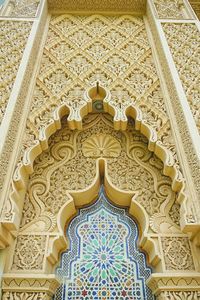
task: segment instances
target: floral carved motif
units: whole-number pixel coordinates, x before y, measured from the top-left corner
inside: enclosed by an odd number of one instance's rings
[[[125,114],[127,107],[131,104],[137,105],[142,110],[146,122],[154,127],[161,140],[163,135],[165,136],[165,145],[173,151],[174,157],[177,162],[174,144],[170,131],[171,131],[165,106],[157,74],[142,18],[130,16],[123,16],[115,18],[98,15],[84,16],[66,15],[52,16],[46,42],[36,88],[36,97],[33,98],[33,109],[30,113],[29,119],[34,127],[38,129],[48,123],[47,119],[51,118],[54,109],[62,103],[69,107],[71,120],[80,120],[80,110],[86,104],[83,94],[90,87],[96,85],[97,80],[103,86],[108,88],[112,94],[112,98],[109,104],[115,106],[117,115],[115,119],[126,119]],[[76,93],[77,88],[83,92],[82,95]],[[45,103],[41,103],[41,99],[45,99]]]
[[[13,261],[12,270],[40,270],[43,268],[44,256],[45,246],[46,240],[46,236],[26,235],[19,235],[17,239],[16,248]]]
[[[0,38],[1,42],[0,57],[0,65],[1,70],[0,79],[1,83],[0,88],[0,122],[1,124],[7,106],[11,91],[12,90],[17,73],[27,40],[29,35],[32,23],[30,22],[23,22],[7,21],[3,20],[5,21],[0,21],[1,30],[1,34]]]
[[[199,76],[200,62],[199,58],[200,52],[200,37],[198,29],[195,24],[171,24],[167,23],[162,26],[166,35],[170,49],[182,83],[184,89],[197,127],[200,133],[200,101],[199,103],[200,95],[199,87],[200,83],[200,74]]]
[[[187,18],[185,15],[184,4],[183,0],[154,0],[154,4],[156,8],[159,18],[164,19],[170,18],[171,19],[183,19]]]
[[[83,155],[87,157],[102,157],[100,156],[107,157],[118,157],[120,154],[121,150],[121,146],[119,142],[115,139],[108,135],[104,134],[98,134],[87,139],[83,144],[82,151],[83,151]]]
[[[161,238],[163,250],[166,268],[168,270],[194,270],[194,265],[190,246],[189,241],[187,237],[165,237],[167,238],[163,237]]]
[[[109,115],[98,115],[91,115],[84,119],[84,123],[83,132],[69,130],[65,117],[62,122],[63,127],[52,136],[49,141],[49,149],[41,154],[36,160],[34,168],[34,173],[31,175],[25,200],[21,225],[21,232],[34,229],[35,231],[38,222],[46,222],[46,230],[52,231],[55,225],[54,217],[68,200],[67,191],[85,189],[91,185],[96,175],[96,159],[101,156],[108,161],[108,175],[112,183],[117,187],[125,191],[137,191],[138,195],[136,200],[143,206],[151,219],[150,226],[156,232],[160,232],[162,222],[169,224],[168,228],[172,227],[176,230],[179,230],[179,215],[177,209],[172,209],[175,204],[176,199],[175,194],[171,189],[171,180],[162,174],[163,164],[157,157],[147,150],[147,139],[133,129],[131,122],[128,126],[128,130],[125,135],[119,131],[115,131]],[[126,139],[129,141],[129,147],[127,151],[124,143]],[[75,142],[76,148],[73,147]]]
[[[12,17],[35,17],[37,12],[38,7],[40,2],[39,0],[17,0],[15,1],[10,1],[8,5],[9,5],[9,16]]]

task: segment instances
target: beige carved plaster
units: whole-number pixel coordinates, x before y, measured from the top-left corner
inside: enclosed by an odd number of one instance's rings
[[[27,272],[33,271],[41,273],[52,272],[52,268],[58,260],[58,252],[68,245],[63,237],[63,232],[66,222],[75,212],[77,207],[90,203],[98,192],[100,185],[100,178],[104,173],[104,185],[109,198],[118,205],[130,207],[129,211],[138,221],[142,230],[140,245],[149,255],[150,262],[156,269],[164,271],[167,263],[167,268],[174,271],[183,270],[195,271],[191,250],[187,236],[181,233],[179,222],[179,206],[176,202],[178,196],[171,188],[172,180],[163,174],[163,163],[153,153],[148,150],[148,142],[147,138],[134,129],[134,121],[130,119],[127,125],[126,131],[115,131],[111,116],[106,114],[91,114],[84,118],[82,130],[71,130],[68,125],[66,116],[62,120],[62,127],[49,138],[48,149],[43,152],[36,158],[28,184],[19,232],[15,245],[15,249],[12,261],[9,259],[8,269],[11,279],[17,275],[23,278]],[[18,197],[20,191],[18,179],[14,184],[15,188],[11,199]],[[9,285],[5,283],[3,288],[5,297],[10,293],[14,297]],[[172,257],[179,260],[179,264],[172,263],[169,268],[168,256],[170,261]],[[175,242],[181,245],[175,248],[170,245]],[[160,248],[160,238],[163,242]],[[7,274],[5,274],[5,282],[7,279]],[[39,295],[34,293],[35,297]]]
[[[191,129],[190,123],[194,123],[190,119],[186,119],[188,114],[191,119],[191,115],[189,111],[185,109],[185,103],[187,100],[184,93],[180,92],[182,87],[178,76],[175,77],[176,71],[173,60],[170,55],[170,51],[168,49],[164,34],[162,30],[161,23],[158,24],[152,5],[150,2],[147,8],[148,23],[150,27],[156,48],[156,52],[159,58],[161,75],[163,73],[163,79],[168,83],[165,87],[169,96],[167,106],[171,114],[170,118],[173,125],[173,130],[176,136],[176,142],[178,153],[181,154],[181,163],[185,177],[187,182],[190,182],[189,186],[190,200],[187,205],[183,210],[190,210],[187,219],[188,224],[195,224],[199,219],[198,214],[194,212],[199,210],[199,206],[200,176],[199,167],[200,169],[198,150],[199,152],[198,145],[199,143],[198,134],[195,129],[195,124],[193,124]],[[196,132],[195,139],[193,138],[194,134],[193,130]],[[182,101],[181,96],[186,98]],[[186,224],[187,230],[189,229]],[[197,229],[198,231],[198,224]]]
[[[0,15],[7,16],[9,16],[9,18],[17,17],[24,18],[31,18],[36,16],[40,0],[16,0],[14,1],[10,0],[6,2],[0,11]]]
[[[16,274],[15,278],[14,278],[8,274],[6,278],[3,279],[2,286],[4,293],[3,291],[2,299],[5,300],[50,300],[54,294],[56,290],[59,285],[59,282],[54,278],[56,277],[51,275],[41,276],[37,276],[37,278],[34,276],[31,277],[30,275],[26,274],[26,278],[22,278],[18,275]]]
[[[27,139],[27,143],[31,140],[33,135],[37,136],[36,131],[51,121],[53,110],[62,104],[67,105],[70,110],[72,120],[77,118],[80,120],[80,109],[86,102],[83,96],[84,92],[99,81],[102,86],[106,87],[110,90],[112,97],[112,102],[115,107],[121,107],[118,114],[121,118],[125,118],[123,111],[131,104],[136,104],[143,114],[146,123],[152,126],[156,132],[163,145],[171,149],[178,168],[178,162],[170,125],[163,98],[149,43],[146,34],[143,19],[130,16],[115,17],[98,15],[89,16],[61,15],[52,17],[41,64],[28,121],[27,126],[27,131],[31,132]]]
[[[27,40],[31,30],[32,22],[21,22],[6,20],[0,20],[1,31],[0,42],[1,46],[0,53],[0,73],[1,71],[0,80],[1,81],[0,88],[0,124],[2,123],[3,117],[5,113],[8,102],[15,80],[17,73],[22,57]]]
[[[14,252],[13,260],[8,263],[7,269],[10,273],[5,274],[3,283],[4,299],[48,299],[53,292],[49,293],[49,286],[39,289],[41,280],[36,281],[35,287],[31,286],[28,273],[40,275],[54,272],[54,267],[59,258],[58,253],[68,246],[63,236],[64,226],[76,211],[76,207],[90,203],[97,194],[100,186],[100,177],[104,176],[105,189],[109,196],[116,204],[130,207],[130,214],[137,218],[142,230],[140,245],[148,254],[150,263],[161,272],[165,270],[166,260],[162,254],[167,252],[169,259],[175,255],[181,261],[187,261],[188,257],[192,257],[191,246],[186,235],[181,233],[179,212],[180,208],[177,199],[181,202],[185,199],[183,179],[177,169],[177,161],[157,138],[160,134],[160,140],[166,141],[167,148],[174,150],[173,144],[168,144],[168,134],[170,140],[170,126],[151,53],[142,23],[142,19],[126,17],[135,26],[128,26],[127,32],[121,29],[125,19],[97,16],[98,21],[93,23],[90,17],[59,16],[51,20],[51,38],[48,38],[38,79],[33,103],[27,124],[28,139],[24,143],[21,155],[23,160],[15,173],[9,209],[10,222],[16,230],[21,221],[19,233],[14,246],[10,250],[11,258]],[[90,115],[82,121],[82,117],[91,111],[92,99],[84,92],[98,81],[110,91],[104,101],[104,110],[114,116],[114,126],[109,115]],[[179,243],[184,250],[179,253],[176,248],[173,254],[169,244],[162,243],[161,237]],[[193,272],[196,268],[195,256],[188,265],[182,263],[181,270]],[[105,37],[103,44],[97,39],[94,46],[91,35],[98,32],[101,40]],[[145,47],[141,58],[139,52],[134,60],[135,48]],[[181,271],[179,266],[172,264],[168,269],[176,272]],[[59,47],[69,48],[69,54],[65,56],[65,51],[58,51]],[[132,51],[126,43],[127,39],[130,43],[133,35]],[[26,276],[28,284],[20,285],[18,281],[23,281]],[[117,34],[121,39],[119,45],[114,41]],[[148,184],[148,189],[141,185],[140,180]],[[110,20],[117,30],[110,30]],[[84,23],[84,28],[78,36],[77,28],[81,29]],[[128,170],[130,177],[126,176],[127,166],[131,166]],[[60,120],[65,114],[70,116],[63,118],[61,125]],[[63,58],[55,58],[55,52]],[[153,103],[149,107],[147,99]],[[116,51],[116,46],[123,52]],[[54,193],[56,188],[60,195]],[[70,20],[66,25],[65,18]],[[130,115],[135,121],[128,119]],[[86,37],[87,45],[83,43]],[[118,132],[114,129],[124,129]],[[182,284],[177,283],[177,289]],[[161,101],[155,101],[156,97]],[[13,280],[18,276],[19,280]]]
[[[95,13],[98,11],[99,12],[107,12],[111,11],[116,13],[119,12],[123,13],[126,12],[132,12],[136,14],[145,14],[146,0],[113,0],[102,1],[100,2],[96,0],[91,1],[91,0],[84,1],[84,2],[80,0],[76,1],[72,0],[58,0],[56,1],[52,0],[48,0],[48,5],[50,10],[57,11],[83,11]]]
[[[175,63],[184,89],[197,127],[200,132],[200,101],[199,103],[200,95],[199,87],[200,83],[200,77],[199,73],[200,67],[200,34],[198,29],[195,24],[175,24],[167,23],[163,25],[163,29],[166,35],[170,49],[172,53],[173,57]]]
[[[0,193],[2,201],[0,202],[1,210],[4,205],[3,214],[1,214],[1,220],[5,215],[8,223],[12,215],[8,213],[10,205],[8,198],[8,193],[11,180],[11,174],[17,161],[17,157],[16,156],[19,151],[18,147],[21,140],[21,136],[24,129],[24,120],[26,120],[29,109],[30,96],[31,90],[30,86],[35,83],[35,74],[37,65],[37,61],[38,50],[40,46],[44,25],[46,21],[45,17],[47,12],[45,2],[41,5],[43,9],[39,19],[33,23],[32,29],[25,50],[14,85],[15,89],[11,92],[10,99],[8,103],[8,109],[1,128],[1,148],[0,167],[1,171],[0,176]],[[1,245],[7,246],[9,238],[4,238],[4,236],[10,237],[6,227],[2,226],[0,231],[1,239]],[[15,21],[17,25],[22,21]],[[23,21],[24,25],[28,21]],[[16,33],[16,27],[13,32]],[[5,208],[9,208],[7,212]]]
[[[185,273],[181,273],[179,274],[170,275],[166,274],[152,274],[151,278],[150,279],[149,278],[147,283],[150,288],[155,291],[156,299],[159,300],[199,300],[200,293],[199,289],[200,283],[200,278],[198,274],[193,273],[189,275],[183,274]]]
[[[188,14],[187,9],[185,5],[184,0],[153,0],[158,16],[161,19],[189,19],[190,17]]]

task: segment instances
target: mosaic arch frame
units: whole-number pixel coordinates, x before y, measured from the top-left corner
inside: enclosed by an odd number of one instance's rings
[[[7,266],[8,273],[4,274],[3,288],[5,297],[2,299],[9,299],[10,295],[15,292],[17,284],[19,293],[27,293],[27,298],[30,292],[37,296],[38,294],[38,284],[42,292],[41,297],[54,294],[55,291],[59,284],[54,274],[55,266],[59,259],[59,252],[67,247],[67,242],[63,235],[66,222],[76,212],[76,206],[85,205],[92,201],[98,193],[100,185],[100,178],[104,173],[104,184],[110,199],[116,204],[129,207],[129,211],[138,221],[142,231],[142,235],[140,241],[140,247],[148,253],[150,264],[158,271],[150,277],[152,277],[148,284],[153,289],[152,282],[156,282],[168,268],[171,270],[189,270],[190,275],[186,274],[182,276],[187,278],[194,275],[195,269],[194,261],[190,259],[188,264],[184,265],[188,258],[192,258],[191,251],[191,247],[188,236],[182,233],[180,229],[173,231],[173,225],[169,231],[169,226],[164,223],[164,231],[167,230],[167,235],[158,233],[155,240],[148,231],[151,222],[144,208],[136,201],[138,193],[133,191],[128,191],[115,187],[109,179],[107,168],[107,163],[104,158],[97,155],[95,164],[96,176],[88,188],[71,191],[67,195],[67,200],[56,215],[56,220],[49,212],[44,215],[37,216],[35,220],[23,228],[10,251],[12,256],[14,255],[12,264]],[[40,142],[27,152],[24,157],[24,164],[17,170],[14,185],[14,190],[12,196],[13,201],[17,194],[18,200],[26,195],[25,187],[28,182],[28,173],[33,173],[33,161],[38,159],[46,161],[45,151],[37,158],[41,151],[41,144],[44,150],[48,148],[47,140],[41,139]],[[65,107],[61,107],[55,112],[55,116],[59,115],[59,118],[47,125],[46,129],[41,131],[49,136],[55,132],[55,136],[60,131],[56,128],[62,128],[61,117],[65,116],[68,111]],[[170,260],[174,257],[173,246],[178,243],[182,250],[181,258],[182,262],[181,266],[170,264]],[[147,138],[137,130],[134,129],[136,122],[132,122],[130,126],[133,130],[139,134],[141,143],[145,143],[145,151],[154,154],[148,150],[150,144]],[[74,143],[67,143],[68,151],[72,153],[78,145]],[[58,158],[63,159],[63,153],[58,143],[56,150]],[[169,255],[167,259],[164,256],[164,252],[163,245],[168,249]],[[165,165],[158,167],[159,171],[154,174],[158,175],[162,170],[166,170]],[[161,224],[164,216],[158,215],[159,224]],[[71,130],[66,116],[65,119],[65,125]],[[31,258],[31,264],[27,267],[27,257]],[[131,146],[131,139],[127,137],[127,145]],[[98,140],[102,140],[102,135],[95,134]],[[113,125],[110,125],[114,133],[121,132],[115,130]],[[35,253],[27,256],[33,247]],[[43,194],[42,189],[43,184],[41,181],[40,193]],[[183,185],[177,185],[178,189],[182,190]],[[109,116],[108,123],[113,124]],[[36,279],[38,275],[35,274],[40,274],[40,278]],[[115,157],[117,149],[112,156]],[[93,122],[87,127],[93,126]],[[16,193],[17,189],[21,193]],[[121,199],[121,203],[116,199]],[[43,229],[41,237],[41,227]],[[11,284],[13,288],[10,290]],[[173,180],[170,185],[173,185]],[[169,167],[173,170],[172,166]],[[41,281],[43,282],[42,288]]]
[[[89,206],[79,209],[76,215],[69,223],[66,230],[66,235],[69,241],[70,245],[68,250],[62,253],[60,266],[56,270],[57,275],[62,283],[55,295],[54,299],[58,300],[69,299],[93,299],[114,299],[118,298],[123,299],[154,299],[151,291],[146,284],[146,280],[148,279],[152,272],[151,268],[147,266],[147,262],[146,255],[138,249],[137,242],[139,235],[139,230],[136,222],[129,215],[127,209],[123,209],[113,205],[106,196],[102,184],[97,199]],[[91,266],[87,267],[90,262]]]

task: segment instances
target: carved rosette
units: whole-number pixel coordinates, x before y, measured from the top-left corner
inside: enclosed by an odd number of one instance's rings
[[[114,138],[112,136],[108,135],[101,133],[103,134],[98,134],[91,137],[86,140],[83,144],[82,150],[85,157],[117,157],[120,155],[121,151],[121,146],[119,142]]]

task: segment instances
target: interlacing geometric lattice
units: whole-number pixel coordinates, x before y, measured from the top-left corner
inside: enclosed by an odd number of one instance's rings
[[[146,258],[144,254],[138,250],[136,244],[138,237],[138,229],[136,223],[127,214],[126,210],[114,207],[105,197],[102,189],[97,202],[88,208],[80,209],[79,214],[73,219],[68,228],[67,232],[70,242],[70,249],[63,253],[61,261],[61,266],[57,270],[57,274],[61,279],[63,283],[61,287],[57,292],[55,298],[57,300],[65,299],[72,300],[78,299],[97,300],[111,300],[118,299],[123,300],[127,299],[136,300],[150,300],[154,298],[150,290],[145,283],[146,279],[150,276],[151,272],[150,268],[146,266]]]
[[[170,49],[182,83],[187,99],[197,127],[200,133],[200,92],[199,88],[200,84],[200,76],[199,72],[200,68],[200,62],[199,58],[200,52],[200,36],[198,28],[195,24],[175,24],[165,23],[163,25],[163,29],[166,35]]]
[[[84,92],[99,81],[100,84],[110,90],[112,95],[112,103],[119,112],[123,114],[126,107],[131,104],[137,105],[143,113],[143,118],[156,132],[163,145],[172,151],[177,162],[175,147],[160,85],[153,59],[149,42],[146,33],[144,22],[141,17],[135,17],[127,15],[123,16],[107,16],[99,15],[81,16],[69,15],[53,15],[50,21],[48,34],[44,49],[43,55],[34,93],[31,109],[28,120],[22,153],[24,149],[34,144],[34,140],[38,138],[38,130],[49,123],[56,108],[63,104],[67,105],[71,111],[71,116],[75,118],[78,111],[85,103],[83,96]]]

